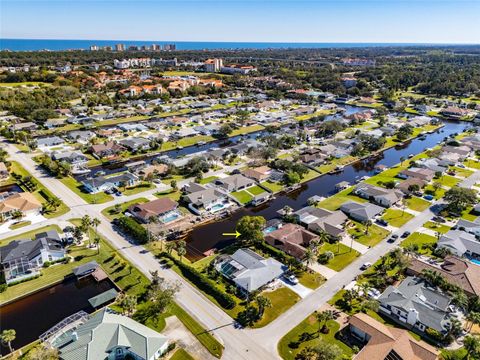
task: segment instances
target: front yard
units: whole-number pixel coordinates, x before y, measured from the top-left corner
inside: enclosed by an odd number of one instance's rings
[[[401,242],[400,246],[403,248],[407,248],[411,245],[415,245],[418,249],[418,253],[428,255],[430,255],[432,251],[430,250],[429,246],[435,244],[438,240],[434,237],[426,234],[415,232],[407,238]]]
[[[367,235],[365,225],[358,222],[353,222],[354,227],[348,229],[348,233],[358,242],[366,246],[374,246],[388,236],[389,231],[380,227],[376,225],[371,225],[368,230],[368,234]]]
[[[450,227],[449,226],[438,223],[432,222],[433,221],[429,221],[423,225],[423,227],[443,234],[449,231],[450,229]]]
[[[333,270],[337,271],[341,270],[347,266],[357,258],[360,254],[359,252],[346,246],[346,245],[339,243],[335,244],[325,243],[320,248],[319,254],[322,254],[328,251],[332,252],[334,254],[334,258],[324,265]]]
[[[288,309],[300,300],[300,297],[294,292],[288,288],[282,287],[272,291],[266,291],[262,292],[262,295],[270,300],[273,306],[266,308],[262,319],[256,322],[253,327],[258,328],[265,326],[271,322]]]
[[[421,212],[427,209],[430,205],[428,201],[418,197],[414,196],[412,196],[412,197],[405,200],[405,202],[408,208],[417,211]]]
[[[101,192],[94,194],[88,193],[83,190],[83,185],[76,180],[72,177],[65,177],[60,180],[61,182],[86,202],[90,204],[98,204],[105,203],[114,199],[112,196],[104,193],[105,192]]]
[[[111,221],[116,218],[121,217],[123,214],[128,208],[130,206],[134,204],[139,204],[148,202],[148,199],[144,198],[139,198],[130,201],[119,204],[118,203],[119,206],[114,205],[109,207],[102,210],[102,214]]]
[[[383,219],[393,226],[399,228],[409,221],[414,217],[413,215],[405,211],[390,208],[386,210],[386,211],[382,217],[382,219]]]

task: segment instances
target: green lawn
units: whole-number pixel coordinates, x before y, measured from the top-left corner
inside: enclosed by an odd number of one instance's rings
[[[389,207],[381,218],[385,220],[391,225],[398,228],[402,226],[409,221],[414,217],[413,215],[407,212],[400,210],[390,208]]]
[[[102,210],[102,214],[111,221],[112,220],[116,218],[121,217],[128,207],[134,204],[139,204],[148,202],[149,200],[145,198],[139,198],[130,201],[119,204],[121,209],[120,213],[115,213],[115,206],[111,206]]]
[[[263,316],[261,320],[255,323],[253,327],[258,328],[265,326],[271,322],[288,309],[300,300],[300,297],[292,290],[286,287],[282,287],[272,291],[264,291],[261,295],[271,300],[272,307],[266,308]]]
[[[425,228],[430,229],[436,232],[439,232],[443,234],[449,231],[450,229],[450,227],[439,223],[431,222],[433,221],[428,221],[422,226]]]
[[[245,204],[246,204],[252,200],[253,198],[251,195],[244,190],[240,191],[232,192],[231,195],[237,199],[240,203]]]
[[[428,235],[416,232],[412,234],[407,238],[401,242],[400,246],[404,248],[414,244],[418,246],[419,250],[417,251],[421,254],[425,254],[428,255],[432,252],[428,249],[423,249],[422,246],[425,245],[429,245],[434,244],[438,241],[435,237]]]
[[[145,183],[142,183],[132,187],[127,187],[123,192],[122,191],[123,195],[128,196],[137,194],[155,188],[155,186],[151,183],[143,182]]]
[[[314,290],[321,286],[326,280],[322,275],[314,271],[303,271],[300,275],[296,275],[300,283],[304,286],[313,290]]]
[[[17,87],[24,86],[28,87],[39,86],[51,86],[51,84],[50,83],[31,81],[27,81],[23,82],[5,83],[0,83],[0,87]]]
[[[440,182],[443,186],[450,187],[452,187],[458,184],[459,181],[460,183],[460,179],[454,177],[449,175],[443,175],[440,179],[436,180],[436,181]]]
[[[451,167],[452,170],[455,171],[456,175],[462,177],[462,178],[466,178],[470,176],[475,172],[471,170],[458,167]]]
[[[99,204],[107,202],[112,200],[113,198],[112,196],[104,193],[105,192],[100,192],[96,194],[91,194],[83,191],[83,187],[82,184],[72,177],[63,177],[60,181],[75,193],[88,203],[93,204]]]
[[[464,165],[468,167],[468,168],[479,169],[480,169],[480,162],[474,160],[468,159],[464,161]]]
[[[343,244],[339,243],[335,244],[325,243],[321,246],[319,253],[323,253],[327,251],[330,251],[334,253],[334,258],[324,265],[333,270],[337,271],[341,270],[347,266],[357,258],[361,254],[352,248],[350,251],[350,248]]]
[[[239,135],[246,134],[254,132],[263,130],[264,128],[264,126],[260,125],[250,125],[252,126],[248,126],[242,127],[238,129],[233,130],[232,133],[229,134],[229,137],[237,136]]]
[[[24,227],[31,224],[31,221],[22,221],[18,222],[9,226],[10,231],[11,230],[14,230],[19,228]]]
[[[263,188],[262,188],[256,185],[256,186],[251,187],[246,190],[253,195],[259,195],[266,192],[265,191]]]
[[[182,348],[177,349],[174,353],[170,358],[170,360],[195,360],[189,353]]]
[[[205,184],[209,183],[218,179],[218,177],[216,176],[208,176],[210,177],[203,178],[197,183],[201,184]]]
[[[313,313],[285,335],[278,343],[278,351],[281,357],[286,360],[294,360],[299,353],[305,348],[314,346],[318,343],[320,339],[334,345],[338,346],[342,351],[344,358],[350,358],[353,354],[353,350],[334,336],[339,330],[340,326],[336,321],[332,320],[328,321],[327,324],[328,329],[330,330],[328,334],[319,333],[319,325],[314,314]],[[301,340],[305,333],[307,336],[305,341]]]
[[[274,193],[280,192],[283,188],[284,186],[280,183],[278,182],[266,181],[260,184],[273,192]]]
[[[174,175],[164,179],[163,178],[162,183],[163,183],[167,185],[171,185],[172,180],[174,180],[178,182],[185,179],[184,178],[184,177],[180,175]]]
[[[367,200],[361,198],[355,195],[351,194],[353,187],[351,187],[340,192],[320,202],[317,206],[323,208],[330,210],[337,210],[344,203],[348,201],[353,201],[361,203],[367,202]]]
[[[182,194],[181,193],[179,190],[172,190],[174,189],[166,191],[155,193],[154,195],[159,198],[162,198],[167,197],[175,201],[178,201],[180,198]]]
[[[320,176],[321,174],[316,171],[310,169],[308,173],[302,178],[301,182],[303,183],[311,180],[315,178]]]
[[[374,224],[369,227],[368,234],[365,233],[365,225],[358,222],[354,222],[355,226],[348,229],[348,233],[358,242],[366,246],[374,246],[388,236],[389,231]]]
[[[410,209],[421,212],[425,210],[430,206],[430,202],[421,198],[414,196],[410,197],[412,198],[405,199],[407,207]]]
[[[436,200],[437,198],[437,200],[443,197],[446,191],[445,189],[441,188],[436,191],[432,185],[427,185],[424,189],[425,193],[433,195]]]

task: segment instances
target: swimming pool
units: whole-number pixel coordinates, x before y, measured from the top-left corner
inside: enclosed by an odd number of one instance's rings
[[[229,204],[219,203],[221,204],[216,204],[210,208],[210,212],[213,213],[219,212],[220,211],[229,207]]]
[[[264,234],[267,234],[272,232],[278,229],[278,227],[276,226],[270,226],[266,228],[263,231]]]
[[[480,260],[478,259],[473,258],[469,258],[469,259],[471,262],[477,264],[475,265],[480,265]]]
[[[180,216],[180,214],[176,212],[169,214],[162,219],[163,224],[164,223],[167,223],[175,220],[179,218]]]

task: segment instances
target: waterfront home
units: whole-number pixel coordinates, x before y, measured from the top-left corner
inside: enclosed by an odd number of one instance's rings
[[[147,166],[136,169],[136,173],[141,176],[146,177],[147,177],[151,174],[155,176],[159,176],[164,175],[168,172],[168,165],[164,164],[152,164]]]
[[[423,341],[417,340],[410,335],[408,331],[386,325],[364,313],[360,312],[349,318],[349,331],[352,336],[362,342],[363,346],[358,353],[354,356],[353,360],[373,360],[377,359],[400,360],[436,360],[440,357],[437,349]]]
[[[411,190],[418,186],[419,190],[426,186],[427,182],[418,178],[410,178],[406,180],[401,182],[396,188],[406,195],[410,194],[414,191]]]
[[[446,108],[441,110],[440,113],[444,116],[449,118],[458,120],[459,119],[469,114],[468,110],[453,106],[450,106]]]
[[[271,245],[276,247],[288,254],[298,259],[303,259],[306,251],[311,242],[318,239],[317,235],[305,229],[301,226],[296,224],[288,223],[271,232],[267,233],[264,240]]]
[[[449,163],[435,158],[423,158],[415,161],[416,165],[419,167],[429,169],[433,171],[435,173],[439,172],[443,174],[447,169],[449,165]]]
[[[375,217],[382,213],[385,209],[377,205],[369,203],[358,203],[353,201],[349,201],[341,205],[340,210],[342,211],[351,218],[355,220],[360,222],[373,221]]]
[[[342,211],[334,211],[334,212],[324,209],[311,206],[307,206],[293,213],[293,214],[302,225],[306,226],[308,230],[317,233],[324,232],[334,237],[339,237],[344,235],[344,225],[348,218]]]
[[[162,357],[167,351],[169,344],[169,340],[165,336],[134,320],[128,317],[114,313],[109,308],[105,308],[100,311],[95,313],[85,322],[74,329],[75,331],[67,332],[61,336],[62,340],[57,346],[62,360],[116,360],[131,359],[156,360]]]
[[[457,154],[461,157],[460,158],[464,160],[465,159],[472,154],[472,149],[468,146],[463,145],[461,146],[449,146],[447,145],[442,147],[442,149],[441,149],[443,153],[452,153]]]
[[[324,154],[319,150],[321,149],[312,148],[308,148],[310,149],[306,149],[299,155],[299,160],[306,164],[314,165],[319,164],[324,162],[327,157],[328,156]]]
[[[134,204],[128,208],[128,212],[134,216],[135,218],[144,223],[149,223],[151,218],[154,217],[158,219],[162,223],[174,220],[179,218],[182,214],[177,210],[178,206],[178,202],[174,201],[169,198],[161,198],[146,203],[140,204]]]
[[[451,298],[436,288],[429,286],[422,278],[408,276],[397,286],[388,286],[378,299],[380,305],[379,312],[394,319],[408,328],[424,332],[428,329],[433,329],[444,335],[447,333],[450,324],[451,312],[449,308],[451,302]]]
[[[406,271],[407,275],[422,276],[422,273],[426,270],[433,271],[440,274],[448,283],[459,286],[469,297],[480,296],[480,266],[474,264],[468,260],[452,255],[447,255],[441,264],[434,263],[425,261],[421,258],[411,258]]]
[[[7,283],[32,276],[36,276],[45,263],[59,260],[64,258],[66,253],[62,246],[59,235],[50,232],[37,234],[34,240],[27,239],[23,240],[14,240],[4,246],[0,247],[0,264],[5,276]]]
[[[65,142],[65,140],[57,136],[50,136],[52,137],[37,138],[36,141],[38,148],[42,149],[45,148],[55,146],[63,145]]]
[[[149,128],[144,125],[139,123],[127,123],[123,124],[119,124],[118,127],[118,128],[124,132],[135,131],[147,131],[148,129]]]
[[[144,138],[135,137],[133,138],[123,139],[119,141],[119,144],[123,146],[131,151],[135,151],[148,150],[150,147],[150,142],[149,140]]]
[[[5,164],[4,162],[0,162],[0,181],[3,181],[9,178],[9,173],[8,169]]]
[[[0,201],[0,221],[5,221],[17,215],[18,214],[22,217],[39,215],[42,209],[42,205],[40,201],[32,194],[27,192],[22,192],[18,193],[15,193]]]
[[[87,157],[81,153],[76,151],[67,151],[63,152],[54,152],[51,154],[51,158],[56,161],[65,162],[77,167],[85,165],[88,161]]]
[[[212,214],[218,212],[227,208],[231,205],[226,194],[216,189],[208,188],[204,188],[199,185],[201,189],[197,189],[193,190],[197,186],[191,185],[186,189],[186,195],[183,196],[184,201],[188,204],[188,208],[197,215],[201,215],[207,212]]]
[[[235,174],[222,179],[217,179],[215,182],[216,185],[229,192],[239,191],[255,185],[256,184],[254,180],[250,179],[243,175],[239,174]]]
[[[90,151],[95,157],[100,158],[109,158],[113,157],[126,150],[126,148],[116,142],[110,141],[111,142],[107,142],[104,144],[97,144],[93,145],[90,147]]]
[[[127,172],[115,176],[90,178],[82,181],[82,184],[86,191],[90,193],[96,193],[113,189],[113,188],[122,186],[127,187],[135,186],[138,182],[138,177],[135,175]]]
[[[267,180],[270,178],[271,172],[272,170],[267,166],[261,166],[259,167],[246,169],[243,173],[243,175],[258,182],[262,182]]]
[[[273,258],[264,258],[251,250],[241,248],[231,255],[220,255],[215,261],[215,269],[221,273],[226,278],[230,280],[243,292],[247,294],[253,291],[260,290],[270,283],[282,276],[288,267]]]
[[[403,195],[400,191],[392,189],[387,189],[365,183],[360,183],[362,184],[357,185],[353,191],[354,194],[362,198],[375,202],[375,203],[384,207],[389,207],[395,204],[403,198]]]
[[[20,122],[22,123],[18,123],[12,124],[9,128],[9,130],[14,132],[17,131],[32,131],[37,129],[38,127],[38,125],[32,122]]]
[[[172,138],[177,140],[179,139],[196,136],[196,135],[200,134],[193,128],[191,127],[185,127],[187,128],[182,128],[177,130],[172,134]]]
[[[451,253],[461,257],[463,256],[468,257],[480,258],[480,241],[477,240],[475,235],[464,231],[458,230],[451,230],[441,236],[437,244],[438,248],[445,248],[451,251]]]
[[[431,181],[434,177],[436,172],[432,170],[427,168],[412,167],[412,168],[407,169],[400,172],[397,176],[398,177],[402,179],[416,178],[427,182]]]

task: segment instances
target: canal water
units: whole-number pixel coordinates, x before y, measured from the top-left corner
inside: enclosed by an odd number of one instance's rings
[[[109,280],[105,280],[98,283],[91,277],[86,277],[77,282],[75,277],[68,279],[63,282],[9,304],[0,307],[0,332],[6,329],[14,329],[16,332],[16,338],[12,345],[14,349],[18,349],[32,342],[37,340],[40,335],[65,318],[81,310],[85,310],[88,314],[94,310],[88,302],[88,299],[114,287],[113,283]],[[3,346],[0,348],[2,356],[8,353],[8,348]]]
[[[361,177],[374,175],[374,165],[381,164],[390,167],[399,163],[402,157],[406,158],[411,154],[418,154],[429,148],[433,147],[448,135],[462,132],[469,124],[463,123],[446,122],[444,127],[437,132],[427,135],[425,140],[415,139],[401,146],[389,149],[374,159],[365,160],[345,167],[343,172],[335,174],[327,174],[303,184],[301,188],[294,192],[287,194],[277,194],[274,200],[255,208],[243,208],[233,213],[230,217],[223,220],[197,227],[187,236],[187,256],[193,260],[200,259],[205,251],[215,248],[220,249],[234,242],[233,238],[224,237],[221,233],[234,232],[238,220],[242,217],[248,215],[262,216],[269,220],[278,216],[277,211],[287,205],[296,210],[306,205],[308,198],[317,195],[326,197],[333,194],[335,185],[343,180],[352,184]]]

